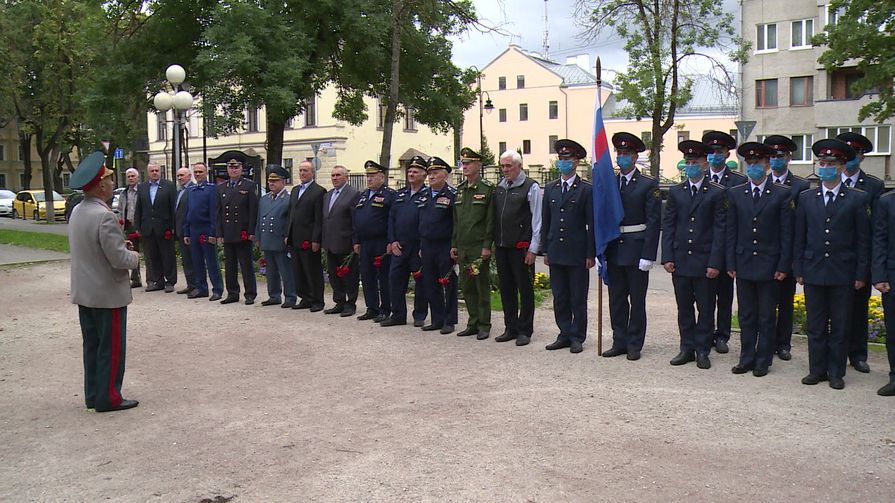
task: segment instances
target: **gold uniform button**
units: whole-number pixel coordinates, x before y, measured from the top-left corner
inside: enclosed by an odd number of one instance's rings
[[[695,231],[691,228],[687,230],[690,232],[688,233],[692,233]]]
[[[692,255],[693,254],[692,250],[688,250],[688,255]]]
[[[564,212],[564,208],[561,208],[560,211],[562,214]]]
[[[693,240],[692,242],[692,239],[689,239],[688,242],[688,244],[692,244]]]
[[[758,252],[757,251],[753,251],[752,255],[755,256],[759,255],[758,254]]]
[[[757,240],[753,240],[753,243],[754,245],[759,243],[758,242]]]
[[[824,256],[828,258],[830,255],[829,253],[825,253]]]
[[[562,238],[561,236],[559,239],[560,242],[563,242],[564,240],[563,236]]]
[[[691,217],[690,221],[693,222],[695,222],[695,217]]]
[[[757,233],[757,228],[753,228],[752,231],[753,233]]]
[[[564,218],[560,218],[560,223],[564,223]]]
[[[621,238],[619,241],[619,244],[623,244],[624,242],[623,238],[622,240]]]
[[[825,233],[829,234],[830,233],[830,229],[825,229]]]
[[[825,245],[828,246],[830,245],[830,242],[829,241],[825,241]]]

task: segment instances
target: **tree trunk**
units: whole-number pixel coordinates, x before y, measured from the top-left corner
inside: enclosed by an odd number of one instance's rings
[[[652,136],[649,148],[650,148],[650,154],[649,158],[650,164],[650,175],[658,179],[659,179],[660,173],[660,169],[661,151],[663,147],[664,134],[660,122],[661,117],[654,117],[652,124]]]
[[[64,165],[64,161],[60,149],[57,147],[51,151],[51,158],[54,160],[55,164],[53,168],[53,186],[55,191],[61,194],[64,190],[62,179],[62,173]]]
[[[41,162],[45,199],[46,218],[47,222],[54,222],[55,218],[53,200],[52,175],[51,158],[52,153],[50,148],[45,149],[39,149],[39,154]]]
[[[399,95],[400,75],[399,77],[401,44],[400,32],[403,7],[403,0],[394,0],[392,27],[391,62],[391,72],[389,86],[389,95],[383,127],[383,137],[380,156],[380,164],[387,168],[390,168],[390,156],[393,132]]]
[[[274,119],[269,112],[266,119],[267,137],[267,164],[273,164],[282,165],[283,148],[284,140],[285,121]],[[262,173],[261,179],[263,184],[264,177]]]
[[[22,157],[24,172],[24,180],[23,189],[30,190],[33,176],[32,171],[31,149],[32,135],[21,130],[19,130],[18,134],[23,155]]]

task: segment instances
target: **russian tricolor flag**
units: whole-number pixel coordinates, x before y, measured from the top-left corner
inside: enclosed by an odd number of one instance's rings
[[[617,179],[613,169],[612,159],[602,117],[601,96],[601,84],[598,80],[594,120],[594,130],[592,148],[592,174],[591,178],[593,190],[594,230],[597,258],[599,266],[599,273],[604,283],[608,286],[608,273],[605,254],[608,243],[620,236],[620,225],[624,213]]]

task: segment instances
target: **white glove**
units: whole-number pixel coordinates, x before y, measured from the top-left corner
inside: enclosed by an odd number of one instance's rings
[[[639,270],[646,272],[650,270],[653,266],[653,261],[641,258],[638,265]]]

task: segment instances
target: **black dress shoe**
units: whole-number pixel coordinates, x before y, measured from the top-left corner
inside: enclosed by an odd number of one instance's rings
[[[281,305],[281,308],[288,309],[294,308],[295,307],[295,303],[290,301],[287,301]]]
[[[564,338],[558,337],[553,343],[549,344],[544,348],[547,350],[557,350],[571,347],[571,344],[569,340]]]
[[[634,361],[639,360],[641,357],[641,352],[638,350],[629,350],[627,354],[627,360]]]
[[[178,294],[186,294],[190,293],[193,289],[190,287],[186,287],[182,289],[181,289],[176,292]]]
[[[174,286],[172,285],[166,285],[164,288],[165,293],[173,293],[175,290]]]
[[[827,375],[822,375],[820,376],[816,375],[810,374],[802,378],[801,383],[807,385],[815,385],[819,383],[828,380]]]
[[[307,301],[301,300],[295,307],[295,309],[310,309],[312,305],[311,304],[310,302],[305,302]]]
[[[164,287],[157,284],[151,284],[150,286],[149,284],[145,290],[146,292],[150,292],[159,291],[164,289]]]
[[[676,366],[683,365],[687,363],[695,361],[695,356],[693,352],[686,352],[682,351],[670,361],[670,364]]]
[[[777,352],[779,360],[788,361],[792,359],[792,356],[790,351],[785,349],[781,349]]]
[[[368,309],[365,313],[357,317],[357,319],[361,321],[370,320],[374,319],[377,316],[375,312]]]
[[[117,406],[105,409],[96,409],[96,412],[106,412],[124,410],[136,407],[140,403],[136,400],[122,400]]]
[[[244,300],[244,304],[247,305],[253,305],[255,302],[254,298],[247,298]]]
[[[419,328],[425,326],[425,320],[417,320],[413,322],[413,326]]]
[[[697,355],[696,358],[697,367],[700,369],[708,369],[712,366],[708,355]]]
[[[314,305],[310,308],[310,312],[319,312],[324,310],[324,305],[322,304],[317,304],[319,305]]]
[[[203,297],[208,297],[208,293],[202,293],[197,290],[194,290],[187,294],[187,298],[190,299],[198,298]]]
[[[613,347],[603,352],[601,356],[604,357],[614,357],[622,355],[627,354],[627,350],[620,348],[615,348]]]
[[[721,354],[725,354],[729,352],[729,347],[726,341],[720,339],[715,342],[715,349],[717,353]]]
[[[140,282],[131,282],[130,284],[130,288],[138,288],[142,286],[142,283]]]
[[[381,323],[389,319],[390,318],[389,316],[384,314],[380,314],[373,318],[374,323]]]
[[[876,393],[880,396],[895,396],[895,381],[892,381],[879,389]]]
[[[443,334],[449,334],[455,331],[455,326],[451,324],[444,324],[438,333]]]
[[[340,317],[348,317],[353,316],[357,313],[355,308],[345,307],[340,314]]]
[[[570,352],[574,354],[581,353],[583,350],[583,346],[581,342],[576,341],[572,341],[570,344]]]
[[[398,326],[407,324],[406,320],[402,320],[394,318],[390,318],[381,322],[380,326],[385,327]]]
[[[264,306],[280,305],[281,303],[282,302],[278,300],[268,299],[266,300],[261,302],[261,305]]]
[[[518,336],[507,332],[504,332],[504,333],[497,337],[495,339],[496,342],[506,342],[512,340],[517,339]]]
[[[238,297],[234,296],[228,296],[228,297],[224,299],[219,303],[223,304],[227,304],[234,303],[238,302]]]
[[[434,331],[441,330],[443,326],[439,325],[430,324],[422,327],[421,331]]]
[[[489,331],[479,331],[476,336],[477,340],[483,340],[488,339],[490,335]]]
[[[829,377],[829,387],[833,389],[840,390],[844,389],[845,383],[843,378],[835,377]]]
[[[735,365],[731,370],[733,374],[744,374],[754,369],[753,368],[753,367],[737,365]]]
[[[210,298],[209,296],[209,301],[217,301],[221,299],[222,298],[221,294],[212,294]]]
[[[859,372],[864,373],[868,373],[870,372],[870,368],[866,361],[861,361],[860,360],[852,362],[852,367]]]
[[[519,335],[516,339],[516,346],[524,346],[529,344],[530,342],[530,336],[523,335]]]
[[[752,371],[753,376],[758,377],[763,377],[767,375],[768,373],[768,369],[762,368],[757,368]]]
[[[345,306],[339,305],[334,306],[334,307],[324,310],[324,314],[338,314],[343,312]]]
[[[457,334],[457,336],[462,337],[474,335],[478,334],[478,329],[475,327],[467,327],[467,328]]]

